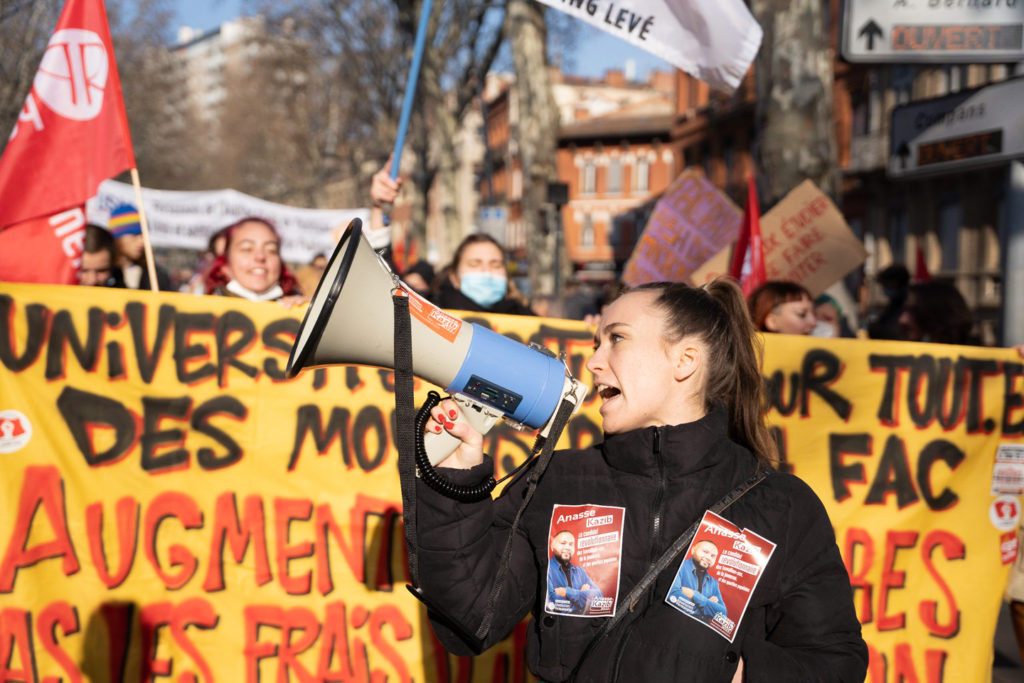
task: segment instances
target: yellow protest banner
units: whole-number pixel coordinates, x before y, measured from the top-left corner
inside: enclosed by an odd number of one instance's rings
[[[4,284],[0,286],[0,566],[0,681],[135,681],[525,681],[525,625],[497,647],[472,660],[447,655],[433,637],[421,606],[402,587],[407,580],[393,429],[393,379],[390,371],[366,367],[319,368],[288,381],[282,372],[303,311],[230,299],[68,287]],[[994,476],[1000,447],[1020,447],[1024,430],[1024,367],[1010,351],[773,336],[767,339],[765,374],[771,390],[773,424],[788,467],[811,484],[829,509],[851,575],[856,606],[872,653],[869,681],[984,681],[989,676],[991,644],[1019,501],[1011,492],[1013,476]],[[591,380],[583,365],[592,348],[591,333],[581,322],[501,316],[463,316],[521,340],[564,352],[575,376]],[[503,473],[524,460],[533,436],[499,424],[486,439]],[[601,438],[598,398],[592,395],[564,433],[562,445],[582,446]],[[417,381],[418,400],[431,387]]]

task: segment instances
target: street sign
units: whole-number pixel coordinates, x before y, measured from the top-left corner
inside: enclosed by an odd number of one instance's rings
[[[845,0],[842,53],[845,59],[851,62],[907,63],[994,62],[1012,62],[1024,59],[1024,0]]]
[[[1024,155],[1024,76],[1007,81],[934,99],[920,101],[894,108],[892,118],[888,176],[894,178],[916,175],[934,174],[996,164]]]
[[[504,206],[478,206],[476,225],[479,232],[484,233],[494,238],[501,244],[507,244],[506,235],[508,220],[508,209]]]

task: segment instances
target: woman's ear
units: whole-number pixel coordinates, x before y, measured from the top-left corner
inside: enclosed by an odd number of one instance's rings
[[[778,317],[774,311],[768,313],[764,321],[764,326],[767,331],[774,332],[778,332]]]
[[[680,341],[676,350],[676,362],[673,375],[677,381],[683,381],[689,378],[699,369],[703,359],[703,348],[690,339],[685,339]]]

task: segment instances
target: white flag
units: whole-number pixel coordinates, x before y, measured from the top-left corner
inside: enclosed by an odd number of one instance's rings
[[[730,93],[738,86],[758,51],[762,37],[762,30],[741,0],[539,0],[545,4],[574,16],[600,29],[617,36],[674,65],[719,90]]]

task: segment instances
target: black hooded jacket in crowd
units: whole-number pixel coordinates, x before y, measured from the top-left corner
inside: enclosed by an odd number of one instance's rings
[[[635,609],[580,666],[576,681],[598,683],[615,681],[729,683],[742,656],[746,683],[863,682],[869,658],[854,609],[850,583],[826,511],[815,493],[796,476],[774,472],[722,513],[723,517],[776,543],[732,642],[664,602],[684,553],[665,570]],[[501,640],[531,611],[534,615],[528,630],[528,664],[543,681],[565,681],[604,619],[549,614],[544,611],[551,522],[554,504],[625,507],[618,598],[625,596],[673,541],[711,506],[756,470],[756,457],[727,438],[724,409],[716,409],[697,422],[670,427],[646,428],[612,436],[589,449],[557,452],[524,515],[513,544],[510,569],[486,646]],[[513,516],[522,501],[526,477],[519,476],[497,499],[467,504],[446,498],[417,481],[420,586],[432,605],[443,605],[448,614],[472,634],[481,622]],[[475,484],[492,473],[493,462],[487,457],[483,464],[469,470],[439,470],[456,483]],[[455,654],[472,654],[457,633],[434,620],[433,629],[443,644]]]
[[[438,288],[438,292],[433,302],[441,308],[486,313],[493,313],[519,315],[537,315],[531,308],[508,296],[489,307],[483,307],[465,295],[452,284],[446,277]]]

